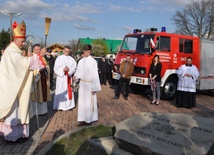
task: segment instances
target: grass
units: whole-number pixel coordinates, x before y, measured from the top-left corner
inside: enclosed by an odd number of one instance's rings
[[[82,130],[70,135],[69,138],[66,138],[62,139],[55,144],[53,146],[46,154],[47,155],[90,155],[106,155],[106,152],[96,147],[87,141],[90,139],[94,139],[104,137],[112,136],[112,127],[101,125],[97,125],[99,126],[90,127],[82,129]]]

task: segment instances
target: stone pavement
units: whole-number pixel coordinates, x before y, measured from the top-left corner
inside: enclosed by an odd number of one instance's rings
[[[116,100],[112,99],[114,96],[114,89],[109,87],[109,85],[102,85],[102,91],[97,94],[98,98],[99,116],[99,120],[91,125],[105,124],[108,125],[114,125],[132,116],[141,112],[154,112],[177,113],[183,113],[192,115],[196,115],[206,117],[214,117],[214,108],[213,97],[206,94],[206,92],[201,92],[197,94],[197,107],[192,109],[178,108],[175,105],[175,101],[161,101],[160,105],[156,106],[150,104],[151,100],[150,90],[142,94],[133,94],[131,93],[128,100],[124,100],[122,96]],[[52,111],[53,102],[48,102],[48,114],[39,117],[40,130],[38,132],[35,115],[30,121],[30,136],[29,140],[24,143],[9,143],[4,141],[3,137],[0,137],[0,155],[23,155],[38,154],[40,150],[44,148],[48,143],[62,135],[73,130],[78,129],[77,122],[77,112],[78,104],[73,110],[65,111]],[[52,97],[53,99],[54,92],[52,92]]]

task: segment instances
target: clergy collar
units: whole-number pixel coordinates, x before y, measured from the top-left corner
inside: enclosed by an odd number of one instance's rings
[[[191,67],[193,65],[191,64],[186,64],[187,67]]]

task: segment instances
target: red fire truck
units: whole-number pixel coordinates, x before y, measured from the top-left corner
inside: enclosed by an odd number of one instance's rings
[[[165,31],[166,27],[163,27],[161,32],[157,32],[157,28],[151,28],[151,32],[143,32],[139,29],[135,29],[133,33],[125,35],[123,42],[117,55],[115,61],[115,67],[116,71],[112,74],[114,79],[119,79],[120,75],[118,71],[119,66],[121,62],[125,59],[125,55],[127,52],[131,53],[132,60],[135,65],[135,69],[130,82],[132,90],[136,93],[141,93],[150,87],[149,78],[148,74],[150,65],[155,54],[160,55],[160,60],[162,64],[161,81],[161,95],[162,99],[170,100],[176,97],[177,84],[178,78],[176,74],[176,69],[178,69],[180,65],[185,64],[187,57],[191,56],[193,59],[193,64],[196,65],[200,72],[200,76],[197,82],[197,90],[210,90],[214,89],[214,69],[211,67],[214,67],[214,41],[202,39],[193,36],[189,36],[177,34],[168,33]]]

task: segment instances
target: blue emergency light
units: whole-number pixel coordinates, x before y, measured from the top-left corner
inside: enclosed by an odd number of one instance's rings
[[[166,32],[166,27],[162,27],[161,32]]]

